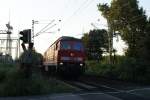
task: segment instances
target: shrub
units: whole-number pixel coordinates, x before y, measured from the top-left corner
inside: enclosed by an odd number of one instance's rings
[[[41,54],[36,52],[32,50],[28,50],[24,52],[24,54],[23,52],[19,58],[19,63],[28,63],[33,65],[37,65],[42,63],[43,57]]]
[[[73,90],[70,88],[69,88],[63,84],[60,83],[53,80],[51,80],[46,77],[46,78],[42,76],[39,70],[35,70],[38,68],[33,68],[32,71],[28,72],[29,73],[33,73],[29,75],[31,76],[29,77],[27,77],[27,70],[24,70],[28,67],[37,67],[35,66],[42,62],[40,57],[43,57],[39,54],[34,52],[30,52],[31,54],[32,55],[30,61],[31,59],[32,63],[26,65],[24,61],[27,61],[26,56],[28,56],[28,52],[29,54],[28,50],[27,52],[23,53],[20,57],[19,61],[21,61],[20,64],[15,64],[11,66],[3,65],[3,67],[0,67],[0,96],[20,96],[31,95],[48,94],[46,93],[60,92],[69,90]],[[25,66],[20,66],[23,65]],[[27,66],[28,65],[30,66]]]
[[[8,64],[0,63],[0,84],[6,77],[7,72],[15,67],[15,64]]]
[[[118,78],[125,80],[130,80],[135,79],[135,77],[136,73],[135,75],[136,67],[136,60],[133,58],[125,58],[121,63],[120,61],[119,67],[115,70],[118,70],[119,74]]]
[[[117,73],[116,74],[115,67],[114,65],[106,64],[95,61],[87,61],[86,64],[87,62],[88,69],[86,70],[86,74],[99,75],[100,76],[112,78],[115,78]]]
[[[46,93],[47,92],[47,88],[45,88],[45,85],[48,84],[48,83],[37,70],[35,72],[32,67],[36,67],[40,62],[41,63],[42,56],[40,54],[33,51],[29,51],[29,50],[23,53],[22,54],[19,59],[19,66],[16,66],[11,68],[5,65],[4,66],[6,67],[1,67],[0,70],[0,80],[3,82],[0,85],[3,88],[0,88],[0,94],[3,96],[11,96],[26,95],[30,95]],[[27,74],[30,74],[30,77],[27,77]],[[28,68],[32,68],[32,69],[27,70]]]
[[[88,70],[85,72],[88,74],[92,74],[101,76],[109,78],[118,79],[124,80],[125,81],[129,81],[143,83],[150,83],[150,70],[149,65],[147,65],[140,60],[134,59],[136,58],[122,57],[118,57],[117,59],[117,63],[112,65],[107,64],[106,61],[99,63],[95,61],[87,61],[88,66]]]
[[[1,84],[0,93],[1,96],[16,96],[31,95],[44,94],[49,92],[50,91],[49,84],[50,84],[48,80],[44,78],[38,73],[33,73],[31,77],[30,78],[26,78],[24,72],[19,70],[14,69],[9,71],[8,71],[5,81]]]

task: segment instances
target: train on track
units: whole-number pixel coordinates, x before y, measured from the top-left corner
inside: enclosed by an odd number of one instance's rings
[[[45,51],[44,56],[44,63],[43,61],[44,68],[47,72],[52,73],[56,73],[60,75],[62,75],[66,77],[76,76],[77,77],[84,73],[85,69],[85,50],[82,42],[81,39],[74,38],[74,37],[63,36],[58,39]]]

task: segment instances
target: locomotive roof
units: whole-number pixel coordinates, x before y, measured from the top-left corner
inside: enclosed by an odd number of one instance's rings
[[[77,38],[66,36],[61,36],[63,37],[58,38],[54,43],[50,45],[50,47],[54,44],[59,41],[70,41],[71,40],[80,41],[82,40]],[[48,47],[48,49],[49,49],[49,48]],[[47,51],[47,50],[46,49],[46,51]]]
[[[65,40],[81,40],[73,37],[71,37],[67,36],[63,36],[59,38],[58,41]]]

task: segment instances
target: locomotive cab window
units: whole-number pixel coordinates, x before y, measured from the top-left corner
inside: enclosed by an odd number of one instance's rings
[[[71,45],[70,42],[66,41],[62,41],[61,44],[61,49],[62,49],[66,50],[71,49]]]
[[[73,49],[78,51],[82,51],[83,49],[83,44],[80,42],[74,42]]]

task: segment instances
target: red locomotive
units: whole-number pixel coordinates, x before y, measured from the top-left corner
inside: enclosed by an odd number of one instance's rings
[[[47,50],[44,54],[44,64],[45,70],[54,73],[52,72],[56,72],[62,75],[67,75],[71,76],[71,75],[75,76],[79,76],[80,75],[84,72],[85,68],[85,53],[83,45],[81,40],[73,37],[63,36],[56,40]]]

